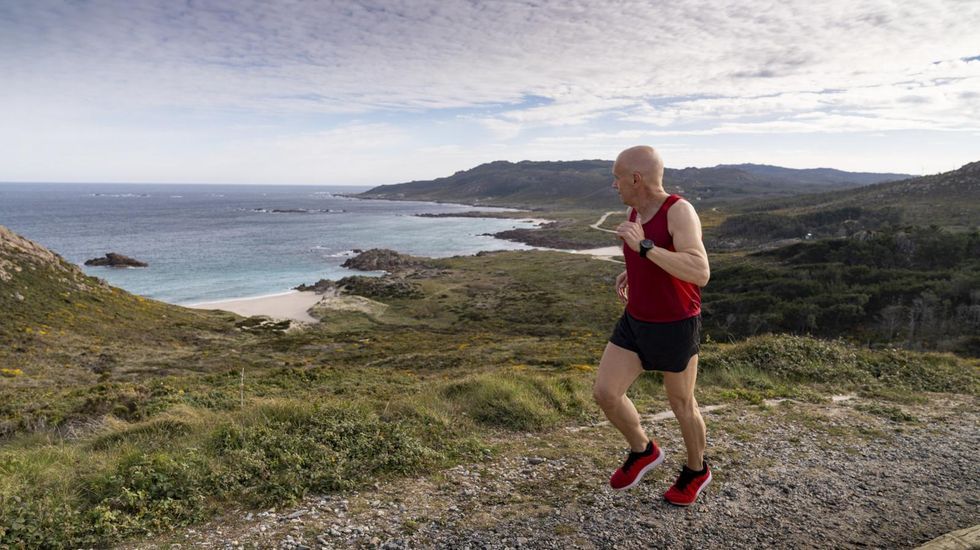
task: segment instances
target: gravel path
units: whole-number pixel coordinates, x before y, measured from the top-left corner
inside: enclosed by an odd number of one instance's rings
[[[862,399],[820,404],[786,402],[770,407],[735,405],[707,413],[709,452],[715,480],[692,508],[674,508],[661,499],[683,461],[683,446],[674,419],[661,417],[645,423],[667,452],[665,465],[650,473],[639,486],[625,493],[612,492],[605,484],[609,474],[625,456],[622,439],[614,429],[603,425],[506,439],[502,454],[483,463],[460,466],[425,477],[380,483],[369,490],[307,499],[297,508],[257,513],[236,512],[197,529],[129,547],[280,548],[764,548],[769,547],[912,548],[946,532],[980,523],[980,467],[975,458],[980,441],[978,400],[962,396],[932,396],[929,402],[915,405],[879,404]]]

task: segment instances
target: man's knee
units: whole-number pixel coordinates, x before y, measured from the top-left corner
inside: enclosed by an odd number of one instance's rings
[[[680,396],[668,396],[668,400],[672,410],[677,418],[687,418],[693,416],[697,413],[697,405],[693,395],[682,395]]]
[[[615,407],[621,400],[623,394],[618,393],[611,389],[603,386],[596,385],[593,389],[593,397],[595,401],[601,408],[606,409]]]

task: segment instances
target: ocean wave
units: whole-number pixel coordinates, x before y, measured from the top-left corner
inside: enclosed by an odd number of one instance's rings
[[[91,193],[87,195],[90,197],[123,198],[148,198],[152,195],[145,193],[115,193],[117,194],[109,193]]]
[[[351,257],[355,256],[363,250],[344,250],[346,251],[336,252],[337,253],[324,254],[323,257],[332,258],[338,258]],[[317,245],[310,250],[317,250],[315,251],[326,250],[333,250],[333,247],[325,246],[321,245]]]
[[[343,209],[316,209],[294,208],[286,208],[282,209],[274,208],[238,208],[235,210],[240,211],[258,213],[289,214],[331,213],[344,213],[347,211]]]

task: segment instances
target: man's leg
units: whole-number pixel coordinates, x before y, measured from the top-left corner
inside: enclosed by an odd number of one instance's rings
[[[628,388],[643,371],[639,358],[635,353],[608,342],[601,359],[593,392],[595,400],[611,423],[623,434],[633,451],[640,452],[646,449],[649,440],[640,423],[640,417],[632,402],[625,394]]]
[[[687,467],[695,471],[700,471],[703,466],[703,458],[706,445],[706,428],[698,408],[694,393],[697,376],[698,355],[694,355],[690,360],[685,370],[677,373],[663,372],[665,390],[672,410],[679,423],[687,451]]]

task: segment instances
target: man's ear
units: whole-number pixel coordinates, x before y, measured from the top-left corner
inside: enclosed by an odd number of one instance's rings
[[[638,183],[639,183],[642,178],[642,176],[637,172],[632,173],[633,179],[633,183],[634,185]]]

